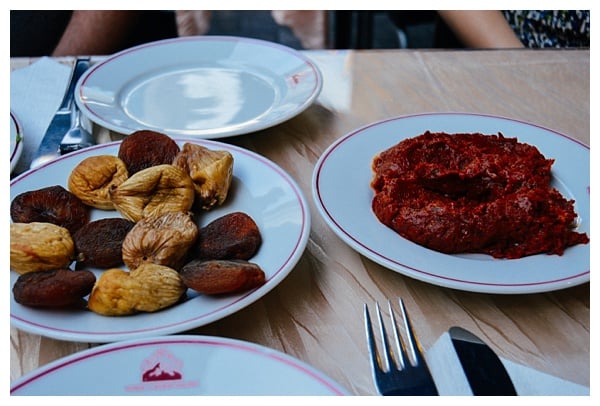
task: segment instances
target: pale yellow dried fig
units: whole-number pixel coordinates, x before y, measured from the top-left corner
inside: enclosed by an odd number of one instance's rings
[[[34,222],[30,223],[10,223],[10,268],[20,274],[24,274],[32,272],[58,269],[61,268],[67,268],[73,260],[74,254],[74,244],[68,229],[49,223]]]
[[[116,156],[108,155],[101,155],[89,157],[80,162],[73,170],[70,175],[68,181],[68,187],[69,191],[78,197],[84,203],[95,208],[103,210],[113,210],[114,206],[110,196],[110,191],[125,181],[128,177],[128,172],[124,162]]]
[[[130,272],[115,268],[105,271],[97,280],[88,299],[88,308],[96,313],[107,316],[123,316],[143,312],[155,312],[170,306],[178,302],[187,290],[177,271],[165,266],[147,263]]]
[[[198,228],[193,219],[191,212],[173,212],[154,217],[146,217],[139,221],[129,232],[124,239],[122,247],[122,255],[124,263],[131,269],[135,269],[144,263],[153,263],[168,266],[172,268],[179,269],[189,249],[196,241],[198,234]]]
[[[122,216],[132,221],[137,222],[145,217],[157,216],[169,212],[186,212],[190,210],[194,201],[194,188],[192,180],[187,173],[172,165],[166,164],[151,167],[137,172],[116,188],[110,191],[111,199],[116,209],[120,212]]]
[[[220,205],[226,200],[233,176],[233,169],[234,159],[230,152],[223,150],[212,150],[197,144],[186,143],[173,161],[173,165],[180,168],[189,174],[193,181],[196,193],[196,205],[204,210],[208,210]]]

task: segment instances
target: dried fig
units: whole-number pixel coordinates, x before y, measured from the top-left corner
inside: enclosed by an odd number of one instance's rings
[[[88,299],[88,308],[99,314],[109,316],[121,316],[133,314],[140,312],[154,312],[177,303],[187,290],[177,271],[165,266],[155,264],[145,263],[138,268],[130,272],[115,268],[105,271],[97,280]]]
[[[153,166],[165,164],[171,164],[176,155],[179,153],[180,149],[175,141],[165,134],[149,130],[140,130],[130,134],[124,138],[119,147],[118,156],[125,164],[130,175]]]
[[[180,169],[172,165],[158,165],[140,171],[131,176],[124,182],[110,192],[111,198],[116,209],[127,219],[136,222],[145,217],[154,216],[169,212],[186,212],[190,210],[193,204],[194,196],[194,189],[192,181],[188,175]]]
[[[80,227],[89,222],[90,217],[89,208],[76,196],[61,186],[56,185],[22,193],[16,196],[11,203],[10,212],[13,222],[18,223],[43,222],[50,223],[66,228],[72,233],[76,232]]]
[[[248,215],[242,212],[233,212],[218,218],[199,230],[198,242],[196,245],[196,257],[199,259],[237,259],[248,260],[255,254],[262,242],[262,238],[258,227],[254,220]]]
[[[15,301],[23,305],[33,307],[53,308],[62,307],[78,307],[85,304],[84,297],[90,293],[96,280],[95,275],[90,271],[85,270],[79,271],[72,271],[68,269],[58,269],[56,270],[44,271],[25,274],[19,276],[12,289]]]
[[[75,248],[75,258],[77,262],[77,268],[88,267],[102,268],[105,269],[115,267],[123,264],[122,251],[122,245],[126,236],[136,223],[122,218],[106,218],[91,222],[79,229],[72,237]]]
[[[233,166],[234,160],[232,154],[224,150],[211,150],[200,145],[188,143],[185,143],[182,149],[173,161],[173,165],[178,167],[188,173],[194,183],[196,194],[195,205],[202,209],[207,210],[220,205],[226,200],[233,176]]]
[[[85,159],[76,166],[71,173],[68,180],[68,187],[71,193],[78,197],[83,203],[101,210],[113,210],[114,206],[110,198],[110,191],[125,181],[128,177],[128,172],[124,162],[116,156],[106,155],[92,156]]]
[[[65,228],[49,223],[31,222],[33,223],[10,223],[10,268],[20,274],[48,270],[63,268],[67,268],[73,259],[74,253],[74,245],[69,231]]]
[[[185,265],[180,271],[180,275],[185,285],[189,288],[205,294],[220,294],[237,292],[255,288],[265,284],[265,272],[256,264],[245,261],[215,260],[208,261],[194,260]]]
[[[175,212],[153,217],[145,217],[134,226],[124,239],[122,247],[123,262],[131,269],[135,269],[144,263],[153,263],[167,266],[177,269],[181,266],[183,260],[189,249],[196,241],[198,234],[198,228],[192,218],[192,213]]]

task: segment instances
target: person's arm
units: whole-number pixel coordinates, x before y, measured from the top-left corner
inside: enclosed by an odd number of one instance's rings
[[[440,16],[457,37],[466,47],[475,48],[523,48],[524,46],[512,29],[501,12],[496,10],[438,10]]]
[[[57,46],[51,56],[97,55],[102,55],[114,53],[127,37],[137,21],[138,15],[138,11],[87,10],[75,10]]]

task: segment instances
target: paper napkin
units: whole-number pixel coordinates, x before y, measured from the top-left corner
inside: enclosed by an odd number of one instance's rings
[[[426,353],[427,361],[440,395],[470,396],[472,392],[454,349],[450,336],[446,331]],[[516,363],[505,359],[500,358],[512,380],[518,395],[527,396],[541,395],[546,396],[589,396],[591,388],[568,381]]]
[[[71,69],[68,65],[62,64],[48,57],[43,57],[27,67],[11,71],[10,108],[23,127],[23,136],[24,148],[20,159],[12,175],[20,174],[29,168],[30,163],[51,120],[63,99]]]

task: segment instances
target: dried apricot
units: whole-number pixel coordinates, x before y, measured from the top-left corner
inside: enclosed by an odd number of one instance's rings
[[[199,259],[240,259],[247,260],[254,256],[263,241],[258,227],[254,220],[248,215],[242,212],[233,212],[218,218],[200,229],[195,255]]]
[[[90,271],[85,270],[79,271],[74,271],[67,269],[58,269],[54,270],[29,273],[19,276],[12,289],[14,298],[16,302],[26,306],[49,308],[78,306],[85,304],[84,297],[90,293],[96,280],[95,275]]]
[[[122,245],[126,236],[135,224],[127,219],[119,218],[106,218],[91,222],[81,228],[72,236],[75,247],[75,256],[77,263],[77,268],[88,267],[92,267],[105,269],[115,267],[123,264],[122,251]]]
[[[19,223],[44,222],[54,224],[66,228],[72,233],[76,231],[85,224],[89,222],[90,216],[89,207],[84,204],[80,199],[60,185],[56,185],[18,194],[11,202],[10,211],[12,222]]]
[[[173,160],[180,150],[179,146],[175,141],[165,134],[150,130],[139,130],[128,135],[124,138],[119,147],[118,156],[125,164],[130,175],[132,175],[142,170],[153,166],[165,164],[171,164]]]
[[[239,260],[234,261],[226,260],[218,260],[208,261],[194,260],[184,266],[180,271],[180,275],[184,283],[189,288],[205,294],[218,294],[233,293],[251,289],[261,286],[265,283],[265,272],[256,264]]]

